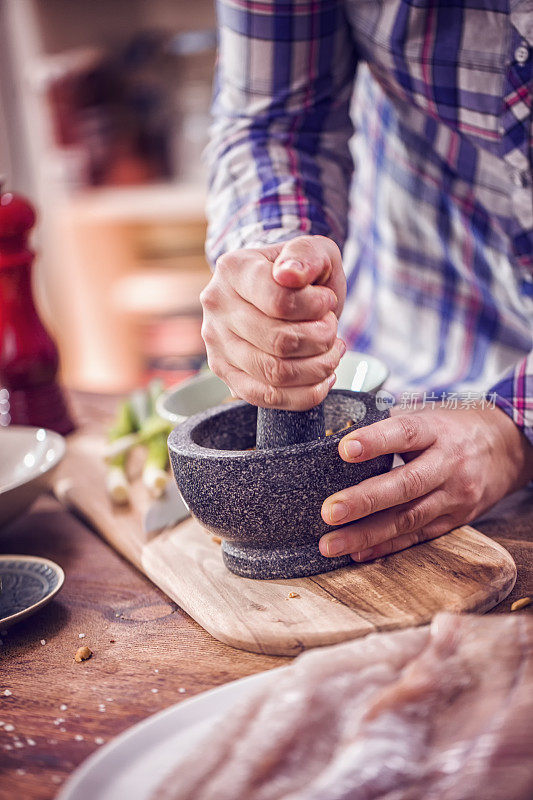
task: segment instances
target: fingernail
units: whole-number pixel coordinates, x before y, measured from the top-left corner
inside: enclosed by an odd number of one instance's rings
[[[331,389],[335,383],[337,379],[337,376],[334,374],[332,374],[329,379],[328,382],[329,389]]]
[[[341,339],[337,339],[337,345],[340,355],[340,357],[342,357],[346,351],[347,347],[345,342]]]
[[[342,447],[345,455],[347,459],[359,457],[362,453],[363,449],[362,445],[360,441],[353,439],[351,439],[343,443]]]
[[[292,271],[302,273],[306,270],[303,264],[295,259],[287,259],[287,260],[279,262],[274,265],[274,272],[278,273],[281,271]]]
[[[344,537],[338,536],[331,539],[327,541],[327,552],[328,556],[333,556],[338,555],[344,551],[346,547],[346,543]]]
[[[348,513],[348,507],[345,503],[341,502],[335,502],[330,505],[329,510],[329,517],[332,523],[336,523],[341,521],[347,517]]]
[[[373,548],[370,548],[353,554],[353,557],[358,561],[362,561],[366,560],[372,556],[373,552]]]

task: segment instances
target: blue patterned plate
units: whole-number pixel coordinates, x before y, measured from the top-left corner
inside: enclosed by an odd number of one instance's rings
[[[14,555],[12,556],[0,556],[0,626],[5,629],[40,609],[50,601],[60,590],[64,582],[64,573],[61,567],[47,559],[36,557]]]

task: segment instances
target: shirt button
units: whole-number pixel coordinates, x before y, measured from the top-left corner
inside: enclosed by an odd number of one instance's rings
[[[524,40],[516,49],[514,55],[515,60],[518,64],[522,65],[526,63],[529,57],[529,49]]]

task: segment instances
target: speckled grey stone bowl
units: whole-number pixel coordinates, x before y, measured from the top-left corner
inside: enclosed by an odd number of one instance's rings
[[[224,562],[233,573],[250,578],[289,578],[306,576],[335,569],[352,563],[348,556],[325,558],[319,552],[318,541],[322,534],[334,528],[323,523],[320,512],[324,499],[334,493],[372,476],[388,471],[392,465],[392,454],[358,464],[348,464],[338,454],[338,443],[347,430],[310,442],[268,449],[252,450],[256,441],[257,408],[244,402],[237,402],[216,407],[191,417],[174,429],[169,438],[169,449],[172,467],[177,484],[191,512],[208,531],[221,537]],[[353,419],[352,430],[386,418],[389,412],[377,409],[374,395],[334,389],[324,401],[325,429],[337,430]]]

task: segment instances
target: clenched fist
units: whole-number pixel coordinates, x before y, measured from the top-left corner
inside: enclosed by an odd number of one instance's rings
[[[234,395],[257,406],[293,410],[305,410],[315,406],[324,399],[335,380],[334,372],[346,348],[344,342],[337,337],[337,324],[346,296],[346,283],[339,249],[333,241],[321,236],[302,236],[285,243],[231,252],[218,259],[213,277],[200,296],[204,317],[202,329],[210,369],[227,383]]]

